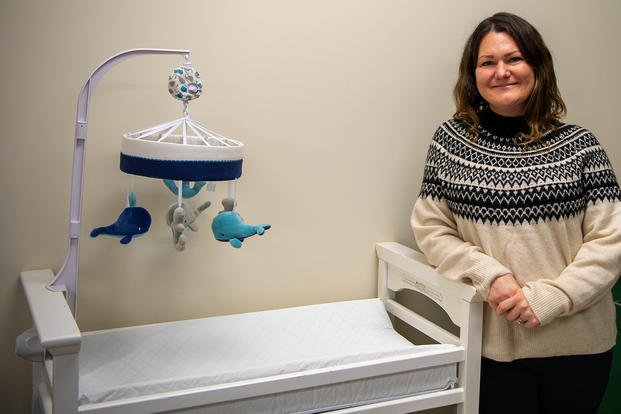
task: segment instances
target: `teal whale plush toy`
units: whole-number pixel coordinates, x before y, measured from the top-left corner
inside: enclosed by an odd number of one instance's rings
[[[192,184],[187,181],[182,181],[182,198],[186,199],[194,197],[204,186],[209,183],[202,181],[197,181]],[[173,194],[177,195],[179,188],[173,180],[165,179],[163,181],[165,185]]]
[[[224,210],[219,212],[214,218],[212,222],[212,231],[216,240],[230,243],[234,248],[240,248],[244,239],[256,234],[261,235],[272,226],[268,224],[254,225],[246,224],[237,212],[233,210],[234,204],[234,200],[230,198],[226,198],[222,202]]]
[[[128,244],[136,236],[140,236],[148,231],[151,223],[151,216],[145,208],[135,206],[136,202],[135,194],[133,192],[128,195],[129,207],[125,208],[115,222],[109,226],[99,227],[92,230],[90,234],[91,237],[96,237],[101,234],[120,237],[120,244]]]

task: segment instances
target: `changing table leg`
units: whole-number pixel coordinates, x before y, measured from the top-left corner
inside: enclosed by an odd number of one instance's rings
[[[457,405],[457,414],[477,414],[479,410],[480,367],[482,340],[482,329],[483,307],[482,302],[463,302],[463,315],[467,315],[461,326],[460,335],[460,341],[466,350],[465,361],[460,364],[459,369],[460,373],[459,386],[463,387],[465,392],[464,402]]]
[[[63,413],[72,414],[78,412],[78,353],[69,353],[71,354],[57,355],[53,356],[53,372],[52,391],[53,413]]]
[[[40,394],[39,389],[40,384],[45,380],[43,376],[44,374],[43,369],[44,371],[43,362],[32,362],[32,401],[31,414],[44,414],[45,412],[41,398]]]

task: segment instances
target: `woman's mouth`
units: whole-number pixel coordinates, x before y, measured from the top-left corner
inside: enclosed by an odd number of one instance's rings
[[[518,84],[516,83],[506,83],[504,84],[493,86],[493,88],[507,88],[512,87]]]

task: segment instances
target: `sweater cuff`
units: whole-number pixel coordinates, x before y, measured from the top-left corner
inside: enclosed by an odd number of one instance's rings
[[[508,268],[494,260],[487,260],[486,262],[473,268],[472,272],[467,275],[470,279],[472,283],[484,300],[487,300],[491,285],[495,279],[501,276],[512,273]]]
[[[535,282],[531,282],[522,288],[523,293],[533,312],[540,322],[542,326],[549,323],[559,316],[568,311],[571,305],[570,299],[558,289],[549,285]]]

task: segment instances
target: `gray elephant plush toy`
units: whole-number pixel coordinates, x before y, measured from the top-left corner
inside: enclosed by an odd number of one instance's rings
[[[198,225],[194,222],[198,216],[211,205],[210,201],[207,201],[195,209],[191,209],[186,203],[182,203],[180,207],[178,203],[176,203],[170,206],[167,212],[167,223],[171,228],[173,236],[173,242],[177,250],[182,251],[185,249],[186,242],[186,238],[183,233],[186,228],[196,232],[198,229]]]

